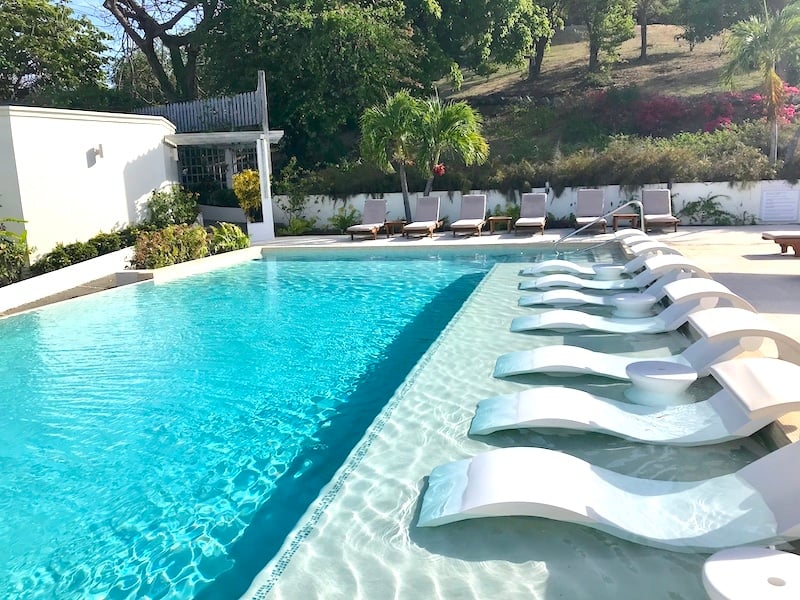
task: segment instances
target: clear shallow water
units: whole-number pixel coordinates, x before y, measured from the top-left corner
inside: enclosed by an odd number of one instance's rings
[[[159,286],[139,285],[0,320],[0,375],[3,385],[0,425],[0,598],[235,598],[275,551],[399,384],[496,260],[519,259],[519,254],[491,257],[476,253],[464,258],[421,255],[392,260],[341,261],[317,259],[257,261]]]

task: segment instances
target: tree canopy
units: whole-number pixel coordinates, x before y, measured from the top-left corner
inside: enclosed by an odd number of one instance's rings
[[[109,38],[85,18],[75,18],[71,10],[62,4],[54,5],[46,0],[3,0],[0,4],[0,99],[11,102],[30,101],[43,92],[73,90],[82,86],[99,87],[104,77],[102,69],[106,60],[102,54],[106,49],[105,42]]]

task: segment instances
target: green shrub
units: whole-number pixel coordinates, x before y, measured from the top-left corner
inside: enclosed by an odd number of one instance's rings
[[[209,226],[208,246],[210,254],[214,255],[226,252],[247,248],[250,246],[250,240],[246,233],[239,227],[230,223],[223,222],[215,226]]]
[[[131,262],[131,267],[135,269],[155,269],[204,257],[209,255],[207,236],[205,229],[198,225],[172,225],[160,230],[140,233],[136,240],[134,255]]]
[[[257,217],[262,208],[262,203],[259,172],[251,169],[247,169],[233,175],[233,191],[238,201],[238,205],[242,208],[249,222],[253,222]]]
[[[70,264],[74,264],[94,258],[98,256],[98,250],[94,245],[88,242],[75,242],[64,246],[64,250],[70,260]]]
[[[22,272],[27,262],[28,254],[28,249],[24,232],[21,236],[13,235],[8,235],[8,231],[0,230],[0,286],[11,284],[21,280],[22,276]]]
[[[341,206],[333,216],[328,219],[333,228],[340,233],[344,233],[351,226],[360,223],[361,219],[361,213],[353,207],[348,208],[345,206]]]
[[[301,235],[312,230],[316,220],[312,218],[308,219],[300,217],[290,218],[289,224],[285,227],[278,229],[278,235]]]
[[[153,191],[147,205],[147,218],[145,222],[154,228],[159,229],[172,225],[183,224],[189,225],[195,222],[199,213],[197,202],[198,194],[187,190],[179,185],[173,185],[166,188]]]
[[[43,255],[35,262],[31,266],[31,272],[36,275],[54,271],[71,265],[72,261],[63,244],[58,243],[51,251]]]
[[[98,255],[102,255],[117,251],[124,248],[121,234],[118,232],[113,232],[109,233],[101,233],[96,235],[88,241],[96,248],[96,250]]]

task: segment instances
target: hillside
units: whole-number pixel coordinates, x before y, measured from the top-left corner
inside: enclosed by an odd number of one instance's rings
[[[670,25],[650,25],[648,29],[648,59],[642,63],[639,58],[639,35],[621,45],[620,60],[603,79],[603,85],[620,87],[635,85],[643,92],[687,96],[724,90],[720,80],[720,70],[725,61],[723,53],[723,38],[718,37],[697,45],[691,52],[687,41],[677,39],[683,28]],[[578,36],[563,31],[545,55],[540,79],[530,82],[525,79],[526,71],[522,69],[504,70],[487,77],[466,77],[461,91],[453,94],[453,98],[473,100],[482,105],[486,99],[499,96],[508,97],[555,98],[595,87],[587,82],[588,46],[587,41],[571,41]],[[758,74],[738,81],[738,89],[754,88],[758,82]]]

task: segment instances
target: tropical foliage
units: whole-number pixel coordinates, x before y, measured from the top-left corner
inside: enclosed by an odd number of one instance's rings
[[[83,87],[99,87],[103,79],[102,68],[106,60],[101,54],[105,48],[104,42],[110,38],[98,30],[91,22],[84,18],[75,18],[70,8],[60,3],[55,5],[45,0],[3,0],[0,4],[0,100],[11,102],[27,101],[43,93],[77,89]]]
[[[791,4],[774,14],[769,13],[765,3],[763,16],[753,16],[732,26],[727,46],[730,57],[723,72],[723,80],[732,87],[736,74],[756,69],[761,72],[763,79],[763,99],[770,128],[770,145],[769,156],[774,163],[777,159],[778,122],[785,99],[784,82],[775,70],[781,59],[795,54],[800,46],[800,4]]]
[[[489,150],[488,144],[481,133],[482,120],[479,114],[465,102],[442,102],[438,95],[425,100],[416,99],[405,90],[388,97],[384,103],[367,109],[361,117],[361,149],[362,157],[385,172],[395,172],[399,173],[406,220],[411,220],[407,169],[416,164],[427,178],[425,193],[430,194],[435,175],[444,175],[445,170],[440,161],[444,155],[459,156],[467,166],[486,162]]]

